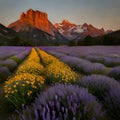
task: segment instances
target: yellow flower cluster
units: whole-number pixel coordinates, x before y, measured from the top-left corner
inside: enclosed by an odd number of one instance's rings
[[[41,75],[43,73],[44,69],[44,68],[41,64],[34,62],[30,61],[32,62],[28,62],[27,64],[27,62],[20,66],[19,67],[17,71],[16,70],[16,74],[27,73],[25,72],[32,74]]]
[[[41,62],[40,61],[39,57],[35,49],[36,48],[32,48],[31,53],[28,57],[27,60],[27,62],[29,62],[33,61],[37,63]]]
[[[48,84],[49,83],[62,82],[68,83],[71,82],[75,82],[77,77],[77,74],[67,65],[60,61],[56,58],[51,55],[50,55],[45,52],[41,50],[38,50],[43,61],[46,66],[45,71],[47,79]]]
[[[76,81],[77,75],[74,71],[72,71],[70,67],[69,67],[63,63],[59,61],[60,62],[55,61],[54,64],[50,64],[46,69],[46,76],[52,78],[50,77],[54,77],[54,82],[66,82],[64,83],[75,82]]]
[[[41,76],[40,76],[43,72],[44,68],[40,63],[40,59],[35,49],[33,47],[30,54],[28,57],[18,68],[15,75],[12,77],[8,79],[9,80],[5,82],[4,90],[5,92],[5,97],[13,103],[16,108],[18,108],[23,104],[29,103],[33,98],[31,97],[34,95],[38,92],[39,92],[40,89],[44,83],[45,79]]]
[[[20,65],[16,72],[16,74],[24,73],[28,72],[27,73],[33,74],[40,75],[43,73],[44,69],[44,68],[40,63],[40,59],[37,53],[34,48],[32,48],[31,53],[26,60],[25,60],[21,66]]]
[[[33,91],[39,88],[41,88],[41,87],[44,83],[44,79],[43,77],[32,74],[26,73],[22,73],[24,74],[19,74],[15,76],[10,78],[9,80],[5,82],[4,91],[6,96],[5,96],[6,98],[16,93],[20,95],[21,95],[22,99],[24,96],[25,98],[27,94],[29,96],[32,92]]]
[[[37,49],[40,54],[40,56],[43,61],[45,65],[46,66],[55,61],[56,60],[58,60],[56,58],[51,55],[50,55],[43,51],[39,49]]]

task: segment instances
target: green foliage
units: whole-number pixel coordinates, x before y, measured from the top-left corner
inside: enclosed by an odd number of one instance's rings
[[[68,44],[70,46],[76,46],[76,44],[75,40],[70,40]]]
[[[93,45],[93,36],[92,38],[89,34],[88,36],[86,36],[83,40],[81,39],[77,41],[77,45],[80,46],[84,46]]]
[[[57,41],[56,43],[55,41],[54,46],[59,46],[60,45]]]
[[[81,39],[77,41],[77,45],[79,46],[83,46],[84,44],[84,40]]]
[[[91,37],[90,35],[86,36],[83,40],[79,39],[81,40],[78,40],[77,45],[81,46],[85,45],[83,46],[88,45],[120,45],[120,31],[117,31],[115,32],[101,36],[95,37]]]
[[[11,56],[13,57],[11,57],[9,58],[13,60],[18,64],[21,62],[19,58],[15,56]]]
[[[118,36],[113,36],[109,34],[105,35],[104,35],[101,40],[103,43],[103,45],[120,45],[120,38],[116,37]]]
[[[14,37],[7,42],[6,45],[13,46],[32,46],[33,44],[31,40],[26,40],[18,36],[16,36]]]
[[[93,40],[91,36],[89,35],[85,37],[84,40],[84,45],[92,45],[92,40]]]

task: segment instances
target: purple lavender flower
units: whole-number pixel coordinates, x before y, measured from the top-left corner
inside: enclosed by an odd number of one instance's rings
[[[12,71],[17,67],[17,63],[13,60],[12,59],[8,59],[4,61],[2,65],[3,66],[4,66],[8,67],[10,71]]]
[[[28,47],[19,47],[9,46],[11,47],[5,46],[1,46],[0,49],[0,60],[4,60],[10,57],[11,56],[18,54],[21,52],[26,51],[24,50],[29,50],[32,48]]]
[[[115,120],[120,120],[120,86],[116,86],[115,88],[110,90],[107,96],[105,97],[104,102],[104,106],[106,107],[107,111],[111,117],[112,116]]]
[[[40,48],[45,48],[44,50],[49,52],[49,51],[53,50],[52,51],[60,52],[58,53],[63,53],[67,55],[67,54],[69,55],[78,57],[87,56],[91,54],[94,55],[106,56],[111,57],[114,55],[120,56],[120,51],[119,53],[120,49],[120,46],[115,46],[117,47],[111,46],[106,46],[108,47],[104,46],[84,46],[76,47],[78,46],[73,47],[63,46],[55,47],[51,46],[53,47],[42,47]]]
[[[25,58],[25,56],[26,58],[28,54],[29,55],[30,50],[28,50],[30,49],[26,50],[20,53],[10,57],[11,58],[8,58],[13,60],[18,64],[24,60]]]
[[[81,120],[79,119],[86,120],[92,120],[93,118],[96,120],[103,120],[104,118],[103,113],[103,109],[101,113],[101,109],[102,107],[101,105],[96,99],[93,95],[89,94],[87,90],[83,88],[81,88],[77,86],[71,85],[67,85],[59,84],[49,88],[49,89],[44,92],[38,95],[38,96],[32,106],[28,110],[28,108],[21,113],[18,120],[21,120],[21,116],[22,116],[23,120],[29,120],[27,116],[32,119],[29,119],[32,120],[69,120]],[[11,119],[14,120],[16,120],[15,119]],[[15,118],[15,116],[13,117]]]
[[[53,51],[49,51],[48,53],[51,54],[56,57],[59,58],[66,56],[65,54]]]
[[[78,71],[82,72],[86,74],[101,74],[105,73],[106,68],[103,64],[97,63],[93,63],[87,60],[79,58],[66,55],[67,56],[64,55],[62,56],[58,54],[55,54],[56,58],[57,57],[62,61],[67,64],[71,67]]]
[[[115,57],[106,57],[104,60],[104,64],[107,66],[111,67],[120,66],[120,57],[116,58],[117,57],[113,58]]]
[[[92,64],[83,65],[82,68],[84,73],[87,74],[101,74],[105,73],[106,68],[103,64],[97,63],[90,63]]]
[[[115,79],[120,81],[120,66],[112,68],[110,72],[109,71],[109,76],[115,78]]]
[[[78,84],[83,87],[87,88],[89,91],[91,93],[99,98],[99,100],[103,100],[105,95],[109,92],[110,89],[113,89],[118,86],[120,87],[119,83],[115,80],[109,77],[101,75],[90,75],[88,76],[84,76],[83,78],[79,78],[78,80]]]
[[[15,56],[21,60],[21,61],[29,54],[30,50],[28,49],[24,51],[19,54],[18,54]]]
[[[0,54],[0,61],[1,59],[0,64],[1,66],[5,66],[9,68],[11,72],[12,71],[13,71],[17,65],[17,63],[19,63],[21,59],[21,61],[28,55],[31,48],[29,47],[0,47],[0,51],[1,49]]]
[[[91,54],[89,55],[88,55],[84,58],[92,62],[95,62],[104,63],[104,56],[102,56],[98,55],[100,56]]]
[[[65,56],[60,58],[60,60],[67,64],[71,67],[75,69],[77,69],[77,65],[83,61],[82,59],[76,57],[68,56],[67,55]]]

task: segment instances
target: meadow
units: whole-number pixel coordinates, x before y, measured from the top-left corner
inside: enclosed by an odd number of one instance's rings
[[[49,120],[120,120],[120,46],[83,46],[79,47],[57,46],[48,46],[46,47],[34,47],[36,48],[28,47],[0,47],[0,120]]]

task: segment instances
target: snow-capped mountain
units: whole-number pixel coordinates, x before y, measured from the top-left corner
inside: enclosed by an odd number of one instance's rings
[[[68,39],[71,39],[69,40],[74,39],[78,39],[83,38],[89,35],[93,37],[100,36],[101,36],[107,33],[103,28],[99,29],[95,27],[90,24],[85,23],[82,25],[77,25],[68,21],[69,20],[64,20],[60,23],[55,23],[55,28],[57,28],[60,33]]]

